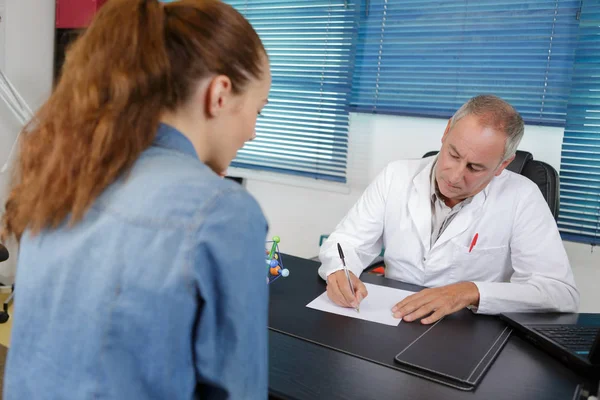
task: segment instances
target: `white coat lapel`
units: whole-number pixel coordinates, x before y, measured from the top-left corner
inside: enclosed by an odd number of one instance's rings
[[[414,177],[412,186],[408,202],[408,209],[414,224],[424,247],[425,251],[429,251],[430,247],[431,227],[432,214],[431,213],[431,183],[430,176],[434,160],[432,160],[421,172]]]
[[[479,217],[482,207],[485,202],[489,189],[489,185],[485,189],[476,195],[469,204],[465,205],[464,208],[460,210],[441,235],[433,246],[433,250],[459,235],[469,228]]]

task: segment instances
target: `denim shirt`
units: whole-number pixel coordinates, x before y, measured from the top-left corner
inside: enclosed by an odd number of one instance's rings
[[[266,283],[265,248],[267,225],[260,207],[242,186],[232,181],[220,178],[198,159],[191,142],[172,127],[161,124],[153,145],[143,153],[130,172],[107,188],[94,203],[82,221],[72,227],[67,225],[33,236],[26,232],[21,241],[15,289],[15,307],[11,343],[4,380],[4,399],[184,399],[205,398],[256,399],[267,398],[267,336],[268,288]]]

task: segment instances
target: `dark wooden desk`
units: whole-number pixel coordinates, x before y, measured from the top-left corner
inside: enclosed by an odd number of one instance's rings
[[[269,331],[269,390],[272,398],[291,399],[415,399],[475,399],[540,400],[551,399],[572,400],[578,384],[584,380],[552,358],[515,335],[511,337],[505,347],[476,390],[472,392],[465,392],[455,389],[353,356],[274,331]],[[294,271],[311,269],[316,274],[319,263],[283,254],[285,265],[290,271],[290,281],[294,276]],[[293,309],[289,316],[293,319]]]

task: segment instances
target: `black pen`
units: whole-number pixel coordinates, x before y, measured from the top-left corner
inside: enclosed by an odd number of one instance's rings
[[[343,265],[344,270],[353,296],[355,295],[354,289],[345,261],[344,253],[343,253],[341,245],[337,243],[338,252]],[[358,306],[354,309],[358,312],[359,312],[359,308]]]

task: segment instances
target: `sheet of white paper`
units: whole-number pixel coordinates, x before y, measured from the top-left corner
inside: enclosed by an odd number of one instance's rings
[[[409,296],[415,293],[408,291],[366,283],[365,284],[369,295],[360,303],[359,312],[351,308],[347,308],[336,305],[329,298],[325,292],[309,303],[305,307],[336,314],[361,319],[392,326],[397,326],[402,320],[394,318],[391,310],[394,305]]]

